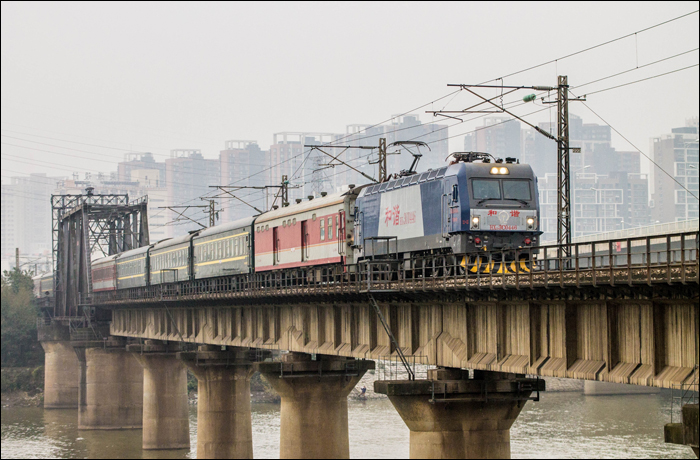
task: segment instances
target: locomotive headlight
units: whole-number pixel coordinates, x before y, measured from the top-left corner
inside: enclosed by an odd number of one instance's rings
[[[499,169],[496,167],[492,167],[490,171],[491,174],[499,174]]]
[[[479,228],[479,224],[480,220],[478,216],[474,216],[472,219],[472,227],[473,229],[477,229]]]
[[[507,167],[497,167],[495,166],[490,169],[490,174],[495,175],[508,175],[509,171]]]
[[[526,219],[528,229],[533,229],[535,224],[535,219],[532,217],[530,217]]]
[[[510,173],[506,167],[500,167],[499,169],[499,173],[503,175],[508,174]]]

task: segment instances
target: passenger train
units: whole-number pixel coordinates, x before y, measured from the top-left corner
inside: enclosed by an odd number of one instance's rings
[[[469,254],[494,250],[501,254],[506,250],[536,246],[539,235],[540,212],[536,179],[531,167],[510,158],[503,161],[481,153],[458,153],[448,166],[392,179],[382,183],[348,187],[345,191],[314,198],[251,217],[212,227],[136,249],[92,261],[93,292],[97,292],[238,274],[257,273],[291,268],[342,267],[349,272],[357,262],[370,259],[387,258],[402,260],[410,268],[420,268],[421,255],[443,254],[458,266],[473,272],[480,270],[477,259],[470,259]]]

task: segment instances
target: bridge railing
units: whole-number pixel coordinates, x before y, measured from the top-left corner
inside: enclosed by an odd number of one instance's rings
[[[419,292],[460,290],[507,289],[597,286],[644,285],[698,282],[698,231],[675,234],[618,239],[602,241],[532,247],[458,255],[450,254],[431,254],[404,260],[390,259],[365,260],[355,265],[299,268],[248,274],[228,275],[215,278],[167,283],[144,287],[93,293],[89,300],[93,305],[112,302],[169,301],[174,300],[256,298],[282,296],[328,296],[374,292]]]

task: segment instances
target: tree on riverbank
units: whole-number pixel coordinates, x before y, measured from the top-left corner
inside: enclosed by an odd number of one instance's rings
[[[37,315],[38,311],[34,301],[33,288],[33,282],[30,272],[15,269],[3,272],[1,283],[1,367],[20,367],[35,366],[43,364],[43,353],[37,338]]]

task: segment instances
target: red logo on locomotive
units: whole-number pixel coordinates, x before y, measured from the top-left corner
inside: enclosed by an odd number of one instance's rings
[[[386,207],[385,212],[385,224],[387,227],[391,223],[392,226],[411,224],[416,223],[416,212],[414,211],[401,213],[399,204],[392,207]]]

